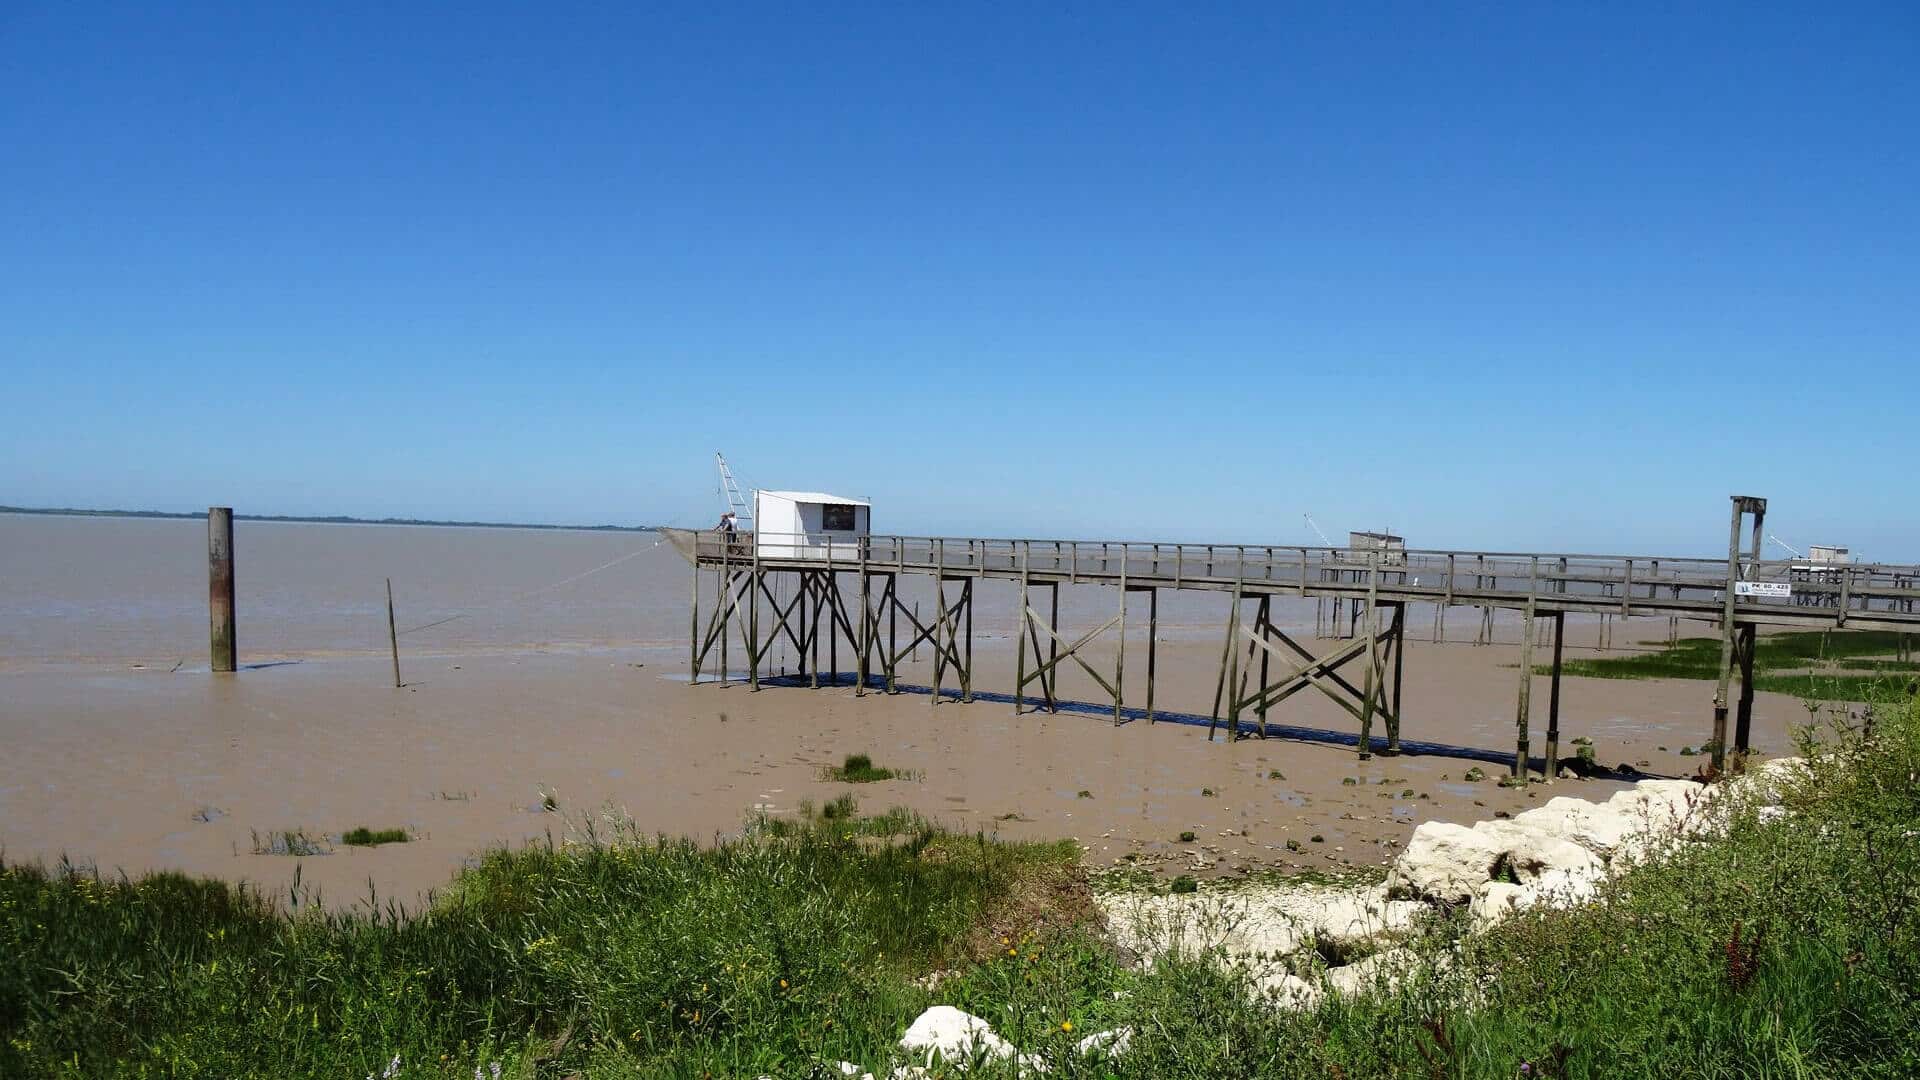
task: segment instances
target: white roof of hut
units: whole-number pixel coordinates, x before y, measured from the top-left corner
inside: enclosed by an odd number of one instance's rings
[[[865,499],[827,494],[818,492],[761,490],[760,494],[796,503],[819,504],[846,504],[869,507],[871,503]]]

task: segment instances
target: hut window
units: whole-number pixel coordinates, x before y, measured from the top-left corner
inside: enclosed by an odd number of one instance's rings
[[[822,527],[824,531],[854,531],[856,527],[855,506],[847,504],[822,504]]]

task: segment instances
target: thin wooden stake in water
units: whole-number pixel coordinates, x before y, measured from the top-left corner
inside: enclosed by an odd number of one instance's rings
[[[396,624],[391,579],[387,577],[386,582],[387,603],[389,622],[389,630],[394,686],[399,689],[403,686],[398,657]]]
[[[237,670],[237,647],[234,584],[233,514],[231,507],[210,507],[208,514],[209,601],[211,671],[218,673],[230,673]]]

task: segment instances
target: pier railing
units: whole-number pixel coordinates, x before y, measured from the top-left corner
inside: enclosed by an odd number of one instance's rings
[[[1531,601],[1539,610],[1720,619],[1731,579],[1737,621],[1920,629],[1920,567],[1877,563],[1809,563],[1803,560],[1740,560],[1738,575],[1730,578],[1728,560],[1696,557],[1449,550],[1366,550],[1325,546],[801,533],[782,534],[708,531],[695,534],[695,562],[704,567],[796,569],[937,574],[950,578],[970,577],[1240,592],[1245,595],[1366,596],[1448,605],[1522,607]]]

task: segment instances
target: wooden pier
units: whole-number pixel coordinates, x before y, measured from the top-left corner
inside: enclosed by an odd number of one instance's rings
[[[1811,576],[1798,562],[1761,559],[1765,499],[1735,495],[1726,558],[1066,540],[864,536],[849,540],[762,535],[668,530],[668,535],[695,566],[689,670],[696,681],[710,662],[728,672],[728,639],[739,630],[746,647],[748,681],[757,689],[770,652],[783,637],[799,653],[801,677],[818,687],[823,642],[830,671],[839,672],[839,642],[851,649],[860,694],[878,677],[893,692],[899,664],[925,643],[933,650],[935,703],[951,677],[963,702],[973,699],[973,583],[990,578],[1019,584],[1015,713],[1035,704],[1057,710],[1056,676],[1062,665],[1073,662],[1110,696],[1117,725],[1125,705],[1127,595],[1147,593],[1145,715],[1153,721],[1159,591],[1169,589],[1230,593],[1212,716],[1232,740],[1265,734],[1269,711],[1297,693],[1316,689],[1355,718],[1360,756],[1398,753],[1401,730],[1401,668],[1410,604],[1434,605],[1436,627],[1452,607],[1478,607],[1488,637],[1495,610],[1517,611],[1523,620],[1513,773],[1528,772],[1536,626],[1553,622],[1544,773],[1549,781],[1558,773],[1561,634],[1567,614],[1610,617],[1663,616],[1714,624],[1721,630],[1722,658],[1709,742],[1715,767],[1749,747],[1755,637],[1759,626],[1920,632],[1920,566],[1836,563]],[[1347,614],[1347,638],[1322,654],[1281,630],[1271,618],[1273,600],[1287,596],[1320,598]],[[1070,640],[1059,629],[1059,587],[1068,583],[1113,587],[1118,598],[1114,617]],[[907,575],[932,577],[937,602],[925,618],[899,595]],[[1109,633],[1120,643],[1112,668],[1096,667],[1084,653]],[[712,605],[701,625],[701,571],[713,571]],[[1742,690],[1730,706],[1729,691],[1737,670]],[[1742,548],[1749,518],[1752,546]]]

